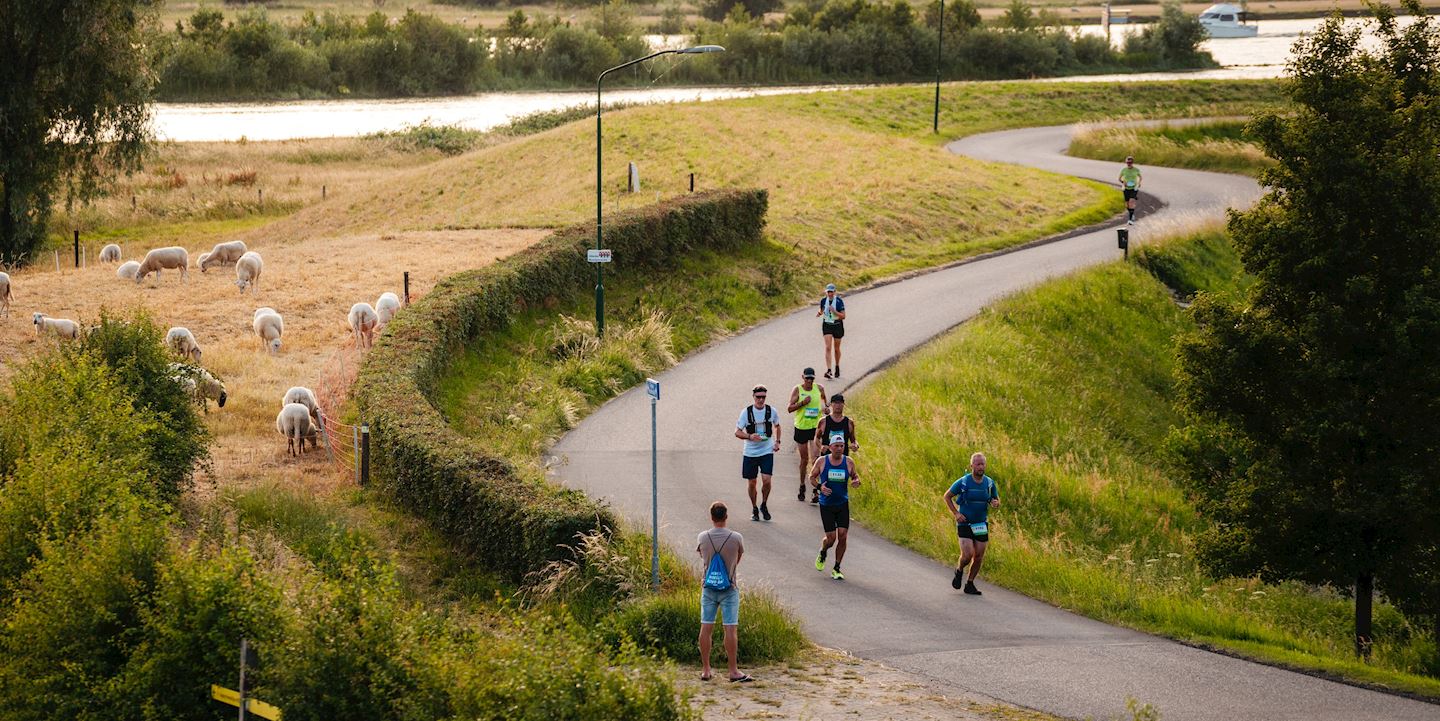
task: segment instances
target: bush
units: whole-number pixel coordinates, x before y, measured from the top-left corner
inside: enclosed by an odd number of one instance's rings
[[[685,587],[656,596],[647,596],[619,611],[612,619],[608,638],[615,644],[622,638],[632,639],[657,652],[684,663],[699,663],[699,652],[697,640],[700,585],[692,579]],[[788,659],[807,646],[808,642],[798,624],[781,606],[777,599],[770,593],[742,591],[741,618],[738,634],[739,651],[745,663],[764,663]],[[723,655],[722,626],[716,623],[714,630],[714,647]]]
[[[593,268],[585,260],[585,250],[593,241],[594,227],[587,224],[563,229],[536,245],[491,266],[451,276],[391,323],[360,367],[354,395],[363,418],[371,424],[375,465],[384,486],[398,501],[431,522],[442,533],[495,570],[515,578],[561,555],[559,547],[572,541],[578,533],[615,525],[609,511],[580,493],[523,476],[507,461],[454,431],[429,400],[457,349],[507,326],[516,313],[590,293]],[[759,241],[768,197],[764,190],[705,192],[615,216],[606,227],[606,242],[618,259],[608,272],[622,275],[663,270],[681,254],[696,247],[729,248]]]
[[[1214,60],[1209,54],[1199,51],[1199,44],[1209,37],[1197,18],[1184,12],[1179,2],[1171,0],[1163,5],[1161,18],[1137,33],[1126,34],[1125,53],[1146,57],[1163,66],[1214,66]]]

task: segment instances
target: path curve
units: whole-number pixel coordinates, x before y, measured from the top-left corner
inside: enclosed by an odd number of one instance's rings
[[[1337,718],[1406,721],[1434,721],[1440,713],[1436,706],[1239,660],[1089,619],[987,584],[983,598],[966,597],[949,587],[952,569],[852,526],[844,584],[811,567],[820,532],[815,508],[795,501],[799,466],[788,431],[777,461],[771,523],[750,523],[733,422],[754,383],[766,383],[781,408],[803,365],[824,365],[815,311],[804,308],[707,348],[664,373],[659,416],[660,519],[662,539],[691,559],[695,534],[708,525],[705,509],[713,499],[726,500],[735,511],[734,527],[746,536],[747,554],[738,574],[742,584],[769,586],[800,618],[813,641],[932,678],[938,686],[1071,717],[1109,718],[1123,713],[1127,696],[1153,704],[1170,721]],[[823,382],[831,394],[975,315],[983,306],[1039,282],[1118,257],[1113,227],[971,262],[846,296],[850,308],[842,380]],[[648,528],[651,508],[648,397],[638,387],[605,404],[555,445],[553,474],[560,481],[608,501],[631,520]],[[1214,173],[1146,167],[1143,188],[1167,203],[1133,235],[1178,219],[1222,217],[1225,207],[1251,204],[1260,192],[1251,179]],[[977,135],[950,144],[947,150],[985,160],[1010,162],[1112,183],[1119,165],[1067,157],[1069,127],[1046,127]]]

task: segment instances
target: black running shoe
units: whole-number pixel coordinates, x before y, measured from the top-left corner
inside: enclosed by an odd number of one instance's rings
[[[964,593],[970,595],[982,595],[982,592],[975,587],[973,581],[970,581],[965,584],[964,589]]]
[[[760,507],[760,511],[765,521],[769,521],[773,519],[768,509],[768,505],[763,503]]]
[[[837,364],[834,368],[834,378],[839,378],[841,374],[840,369],[840,368]]]
[[[951,584],[952,588],[958,590],[964,586],[964,571],[957,569]]]
[[[818,490],[813,492],[809,502],[812,504],[818,504],[819,499]]]
[[[833,377],[830,369],[827,369],[825,372],[823,377],[826,379],[830,379]]]
[[[760,521],[760,511],[758,507],[752,507],[752,521]]]
[[[805,501],[805,487],[803,482],[799,487],[797,495],[797,500],[803,502]]]

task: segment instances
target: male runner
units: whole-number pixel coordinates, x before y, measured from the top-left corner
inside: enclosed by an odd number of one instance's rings
[[[845,406],[845,399],[843,394],[838,393],[830,398],[829,405],[830,412],[822,418],[817,428],[816,439],[827,439],[835,433],[843,433],[846,442],[845,455],[849,456],[852,451],[857,451],[859,447],[853,419],[847,417],[844,412]]]
[[[798,444],[799,460],[799,488],[797,500],[805,501],[806,474],[818,454],[818,447],[816,441],[816,428],[820,421],[826,401],[825,389],[815,383],[815,369],[807,367],[802,370],[802,383],[793,389],[788,401],[787,412],[794,414],[794,441]]]
[[[830,436],[829,453],[817,459],[809,475],[810,482],[816,486],[820,495],[819,507],[824,533],[821,546],[815,562],[816,571],[823,571],[828,550],[833,546],[835,550],[835,560],[831,575],[832,579],[845,580],[840,566],[847,547],[849,519],[848,489],[860,485],[859,474],[853,460],[843,454],[846,443],[843,434],[837,433]]]
[[[772,520],[767,503],[771,487],[775,452],[779,452],[781,427],[779,416],[772,407],[766,404],[767,390],[762,384],[752,388],[753,403],[740,411],[735,437],[745,441],[742,462],[742,477],[747,480],[749,498],[752,504],[752,521],[760,521],[762,514],[766,521]],[[756,475],[761,478],[761,495],[757,500]]]
[[[944,495],[944,501],[957,525],[961,553],[951,588],[961,589],[963,583],[964,593],[971,595],[983,595],[974,585],[989,541],[987,517],[989,508],[999,507],[1000,503],[994,480],[984,474],[987,462],[983,453],[976,452],[971,457],[970,472],[954,482]],[[964,579],[967,563],[970,567],[968,581]]]
[[[845,303],[837,294],[834,283],[827,285],[816,316],[822,318],[822,334],[824,341],[827,368],[823,377],[828,379],[840,377],[840,361],[841,341],[844,336]],[[833,349],[833,366],[831,365],[832,351]]]
[[[1119,182],[1122,187],[1128,215],[1127,225],[1134,225],[1136,208],[1139,188],[1141,187],[1142,175],[1140,170],[1134,166],[1133,156],[1127,156],[1125,160],[1126,166],[1119,172]]]

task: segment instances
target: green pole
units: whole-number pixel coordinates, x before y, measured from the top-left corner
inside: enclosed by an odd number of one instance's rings
[[[597,81],[597,103],[596,148],[597,167],[596,172],[596,230],[595,247],[599,251],[602,247],[602,165],[603,161],[602,154],[601,85],[605,73],[602,72]],[[597,337],[603,336],[604,328],[604,306],[603,263],[596,263],[597,279],[595,290],[596,304],[596,319]]]
[[[933,132],[938,134],[938,118],[940,106],[940,96],[941,70],[943,62],[943,41],[944,19],[944,0],[940,0],[939,11],[939,33],[937,45],[937,57],[936,84],[934,104],[933,125]]]

